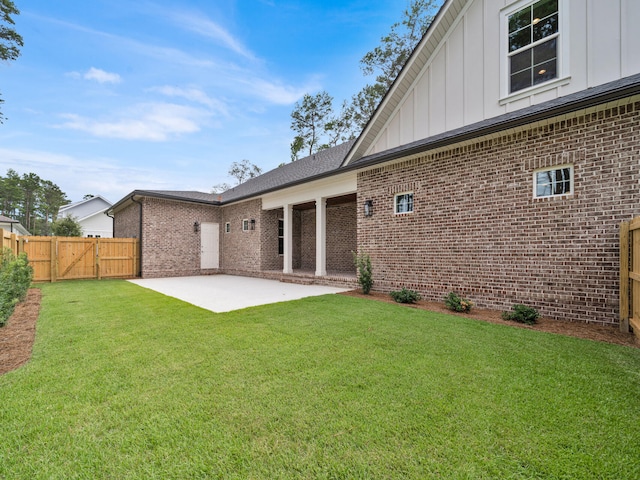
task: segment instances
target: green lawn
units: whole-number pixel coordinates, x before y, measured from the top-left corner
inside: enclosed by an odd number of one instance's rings
[[[25,367],[0,377],[0,479],[138,478],[143,479],[229,478],[248,479],[297,478],[505,478],[625,479],[640,478],[640,350],[492,324],[349,297],[331,295],[217,315],[122,281],[86,281],[42,285],[43,301],[32,359]]]

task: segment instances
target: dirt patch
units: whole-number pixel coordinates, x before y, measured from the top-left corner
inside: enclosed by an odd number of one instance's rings
[[[479,320],[521,328],[524,328],[576,337],[598,341],[640,348],[640,343],[633,334],[624,333],[620,331],[618,326],[606,325],[591,323],[559,321],[541,317],[535,325],[530,326],[511,321],[506,321],[501,318],[501,311],[477,308],[473,308],[471,313],[466,314],[453,312],[445,307],[444,302],[440,303],[421,300],[414,305],[404,305],[409,308],[414,308],[456,315]],[[397,303],[387,294],[372,292],[368,295],[362,294],[361,290],[354,290],[341,294],[389,303]]]
[[[25,300],[16,306],[15,310],[5,326],[0,328],[0,375],[18,368],[27,362],[31,356],[32,348],[35,337],[36,323],[40,309],[41,297],[41,290],[37,289],[30,289]]]

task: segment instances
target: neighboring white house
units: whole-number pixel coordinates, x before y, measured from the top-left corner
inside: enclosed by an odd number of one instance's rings
[[[30,235],[26,228],[17,220],[1,215],[0,216],[0,228],[16,234],[26,236]]]
[[[68,204],[60,208],[58,214],[59,218],[70,216],[74,217],[78,221],[82,228],[83,236],[88,237],[92,237],[113,238],[113,225],[112,218],[106,215],[106,212],[113,204],[99,195],[78,202]]]

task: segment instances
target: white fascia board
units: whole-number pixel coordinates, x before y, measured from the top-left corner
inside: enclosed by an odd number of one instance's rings
[[[340,196],[355,193],[357,189],[357,172],[353,171],[337,175],[279,190],[274,192],[268,193],[262,196],[262,208],[265,210],[280,208],[286,205],[292,205],[304,203],[316,200],[318,198],[327,198]]]

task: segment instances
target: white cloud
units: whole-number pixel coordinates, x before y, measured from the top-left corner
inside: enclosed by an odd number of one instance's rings
[[[183,88],[171,86],[161,86],[152,88],[149,90],[154,91],[166,96],[183,98],[187,100],[207,106],[213,111],[228,116],[228,110],[226,105],[222,102],[216,99],[209,97],[206,93],[199,89],[195,88]]]
[[[113,120],[96,120],[83,117],[73,114],[66,114],[62,115],[67,121],[57,127],[82,131],[98,137],[114,138],[130,140],[161,141],[166,141],[174,137],[184,134],[194,133],[200,131],[200,123],[209,115],[199,109],[168,103],[139,104],[120,118]]]
[[[187,13],[167,12],[167,17],[184,28],[207,38],[212,39],[226,48],[250,60],[255,60],[255,55],[245,47],[240,40],[231,35],[226,29],[213,21],[200,15]]]
[[[82,157],[39,150],[0,148],[0,171],[5,172],[11,168],[22,174],[32,172],[37,173],[41,178],[49,180],[58,185],[71,201],[80,201],[85,194],[102,195],[113,203],[136,189],[165,190],[189,189],[206,191],[210,189],[209,182],[199,174],[187,169],[176,171],[155,165],[146,167],[123,166],[120,161],[111,158],[83,156]]]
[[[317,82],[313,82],[301,87],[296,87],[259,78],[252,78],[251,80],[243,79],[240,81],[245,84],[253,95],[266,100],[274,104],[281,105],[289,105],[294,103],[301,98],[307,93],[319,90],[320,86]]]
[[[92,67],[83,75],[84,79],[90,80],[94,80],[100,83],[108,83],[117,84],[121,82],[121,76],[115,73],[110,73],[103,70]]]

